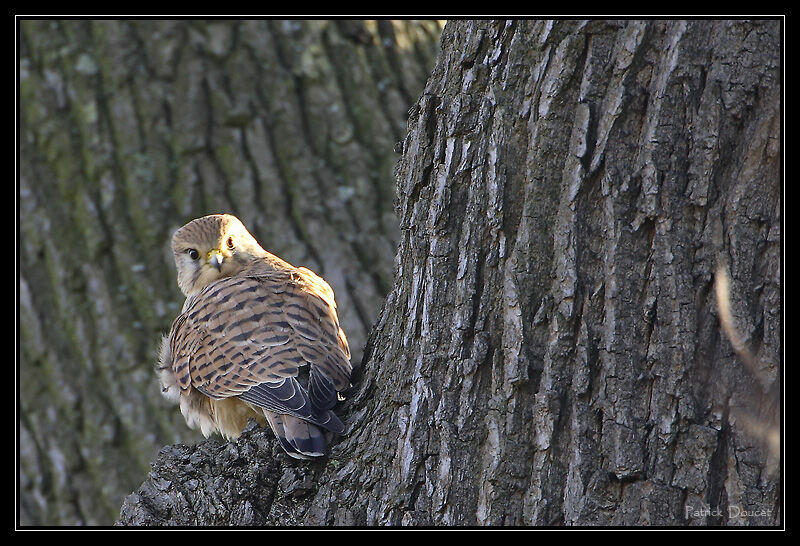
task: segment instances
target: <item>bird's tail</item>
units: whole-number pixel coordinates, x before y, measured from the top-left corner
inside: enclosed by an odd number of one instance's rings
[[[286,414],[280,414],[264,409],[264,415],[283,448],[289,456],[300,459],[309,459],[326,455],[326,447],[332,433],[324,430],[318,426],[302,419]]]

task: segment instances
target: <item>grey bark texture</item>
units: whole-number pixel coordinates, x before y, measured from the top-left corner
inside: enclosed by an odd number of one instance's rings
[[[20,20],[19,28],[20,139],[18,272],[19,362],[18,373],[19,525],[112,525],[126,496],[141,483],[160,447],[178,443],[197,443],[203,436],[188,429],[178,410],[163,400],[153,371],[160,334],[167,332],[184,301],[176,282],[169,241],[173,231],[191,218],[226,211],[238,215],[264,247],[296,265],[314,269],[333,285],[356,361],[393,279],[393,260],[399,236],[394,197],[395,144],[404,137],[408,110],[423,88],[438,49],[441,24],[434,21],[136,21]]]
[[[486,525],[779,525],[782,520],[779,453],[774,447],[781,364],[781,30],[779,21],[453,21],[444,26],[439,59],[411,116],[396,172],[400,230],[394,285],[366,345],[361,380],[342,411],[351,432],[333,447],[330,460],[301,465],[280,456],[256,428],[235,444],[206,444],[162,450],[147,481],[124,503],[119,524]],[[729,290],[717,299],[716,280],[720,265],[730,274]],[[739,336],[732,343],[722,321],[723,307],[730,310],[729,330]]]
[[[779,450],[774,448],[782,363],[781,252],[781,26],[779,21],[451,21],[443,29],[439,56],[420,99],[411,111],[396,174],[399,233],[393,284],[366,342],[359,381],[339,412],[349,429],[323,461],[297,462],[283,455],[269,432],[252,425],[238,442],[210,441],[162,448],[143,484],[124,501],[117,523],[124,525],[778,525],[783,521]],[[727,292],[717,291],[720,267],[730,275]]]

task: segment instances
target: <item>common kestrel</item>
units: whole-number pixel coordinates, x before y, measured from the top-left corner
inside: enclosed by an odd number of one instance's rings
[[[176,231],[171,241],[178,274],[178,285],[187,298],[168,336],[163,337],[157,369],[164,395],[178,404],[190,428],[199,428],[206,437],[217,431],[226,439],[237,439],[250,416],[262,424],[267,421],[286,452],[292,457],[304,459],[324,455],[332,433],[342,434],[346,428],[332,410],[341,392],[350,386],[351,365],[348,343],[339,323],[333,292],[327,282],[305,267],[295,267],[263,249],[237,217],[223,213],[195,219]]]

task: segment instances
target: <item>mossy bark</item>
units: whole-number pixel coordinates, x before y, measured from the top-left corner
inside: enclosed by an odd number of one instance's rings
[[[394,144],[403,138],[407,112],[422,89],[438,50],[439,22],[319,21],[21,20],[19,26],[20,165],[19,172],[19,369],[20,525],[111,524],[118,516],[123,497],[140,483],[158,449],[166,444],[196,441],[203,437],[187,429],[179,412],[162,400],[152,369],[159,339],[182,307],[169,245],[172,231],[190,219],[210,213],[229,212],[239,216],[264,247],[296,265],[313,268],[333,285],[356,362],[360,358],[367,334],[392,283],[393,259],[399,235],[394,208]]]
[[[269,432],[253,426],[235,444],[212,441],[163,448],[146,480],[124,503],[117,523],[121,525],[781,525],[780,447],[769,441],[781,417],[777,409],[782,364],[781,21],[451,21],[443,28],[441,54],[409,119],[396,172],[399,230],[393,282],[365,345],[361,377],[340,412],[349,428],[324,461],[298,462],[283,455]],[[190,171],[176,169],[183,204],[228,164],[217,151],[218,130],[175,136],[184,154],[204,156]],[[60,281],[41,294],[29,289],[26,296],[65,309],[59,301],[82,288],[73,280],[92,276],[62,274],[60,247],[39,231],[28,236],[43,248],[37,277]],[[103,341],[79,314],[33,361],[43,373],[63,373],[52,356],[57,348],[76,359]],[[307,166],[275,160],[276,180],[308,183]],[[314,196],[285,183],[287,217],[314,202]],[[271,158],[302,154],[290,141],[274,140]],[[314,222],[304,222],[291,232],[298,241],[313,242]],[[223,60],[237,38],[208,39]],[[730,289],[719,297],[715,282],[728,270]],[[125,250],[109,245],[98,255],[120,260]],[[345,130],[332,141],[366,145]],[[271,110],[265,133],[288,114]],[[347,118],[360,118],[363,110],[347,99]],[[357,43],[365,36],[344,26],[339,29]],[[44,389],[26,397],[30,404],[48,394]],[[191,104],[210,93],[186,93]],[[54,138],[40,145],[50,155]],[[338,76],[337,86],[358,79]],[[318,216],[337,215],[333,205]],[[190,88],[197,76],[180,80]],[[222,198],[206,190],[205,200]],[[131,336],[131,325],[116,336]],[[307,114],[305,125],[320,121]],[[250,154],[254,166],[264,157]]]

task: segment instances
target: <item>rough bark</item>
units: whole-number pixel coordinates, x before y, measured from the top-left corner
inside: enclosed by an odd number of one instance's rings
[[[442,53],[411,116],[396,172],[401,234],[393,286],[366,346],[362,379],[343,412],[352,431],[334,446],[330,460],[300,465],[258,446],[264,433],[255,429],[236,445],[209,444],[163,451],[145,484],[124,503],[120,524],[491,525],[777,525],[783,520],[777,454],[747,422],[776,427],[781,357],[781,154],[780,21],[671,21],[457,21],[446,24],[441,41]],[[727,300],[741,343],[732,344],[724,330],[714,284],[721,263],[731,271]],[[209,466],[223,453],[230,461],[193,480],[192,456]],[[753,356],[751,370],[739,354],[744,346]]]
[[[440,23],[407,21],[96,21],[22,20],[19,26],[20,131],[18,277],[19,329],[19,525],[113,524],[124,497],[140,484],[159,448],[171,443],[195,443],[203,437],[187,428],[178,410],[163,401],[152,370],[160,334],[168,330],[182,303],[168,244],[172,231],[188,220],[208,213],[231,212],[238,215],[266,248],[298,266],[308,266],[323,275],[335,289],[343,324],[357,360],[392,281],[393,259],[399,235],[394,209],[394,144],[404,137],[408,108],[417,99],[437,53]]]
[[[541,22],[464,23],[444,29],[443,52],[411,123],[398,173],[401,229],[397,280],[371,346],[367,365],[377,368],[375,384],[398,399],[380,410],[396,441],[390,476],[376,494],[384,508],[377,521],[447,524],[738,524],[727,517],[686,517],[686,507],[769,511],[769,516],[750,518],[749,523],[773,524],[780,519],[778,476],[770,471],[765,449],[733,418],[740,411],[757,417],[770,407],[720,331],[712,285],[718,263],[730,263],[732,310],[743,339],[754,349],[765,390],[776,384],[780,362],[780,29],[779,22],[651,21]]]
[[[759,430],[775,427],[781,368],[781,30],[779,21],[670,21],[457,21],[446,24],[441,41],[442,53],[410,118],[396,174],[400,233],[393,286],[365,346],[361,380],[341,412],[352,431],[333,446],[329,460],[301,464],[280,454],[268,431],[252,428],[236,443],[209,442],[163,448],[143,485],[124,501],[120,524],[489,525],[776,525],[782,521],[779,464]],[[716,299],[715,277],[720,264],[731,274],[727,298]],[[721,320],[725,300],[738,337],[734,343]],[[69,335],[82,340],[79,326]]]

